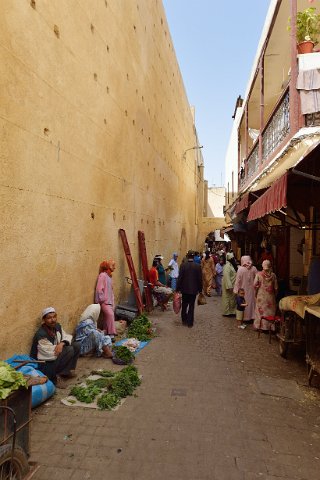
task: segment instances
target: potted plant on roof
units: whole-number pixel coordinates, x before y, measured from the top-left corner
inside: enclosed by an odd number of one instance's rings
[[[296,28],[296,32],[298,51],[299,54],[308,53],[312,53],[314,47],[318,42],[320,31],[320,14],[316,13],[316,7],[310,7],[302,11],[297,12]],[[288,30],[291,31],[291,19],[289,16],[289,21]]]

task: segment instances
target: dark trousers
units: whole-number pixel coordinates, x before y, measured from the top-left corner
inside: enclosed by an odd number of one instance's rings
[[[196,295],[182,293],[182,301],[181,316],[182,322],[183,324],[192,326],[194,321],[194,310]]]
[[[41,370],[51,381],[56,381],[57,375],[68,375],[70,372],[70,370],[74,370],[76,367],[77,361],[80,354],[80,342],[75,342],[70,346],[64,346],[62,352],[58,356],[56,360],[52,361],[47,361],[44,365],[38,364],[41,366]]]

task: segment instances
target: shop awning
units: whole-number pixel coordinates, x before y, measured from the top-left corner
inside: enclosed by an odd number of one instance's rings
[[[246,193],[236,205],[235,208],[235,214],[238,214],[249,206],[249,193]]]
[[[247,220],[247,221],[251,221],[286,207],[287,205],[287,178],[288,174],[286,173],[281,177],[260,197],[251,205]]]

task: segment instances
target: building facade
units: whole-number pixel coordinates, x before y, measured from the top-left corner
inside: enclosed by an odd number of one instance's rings
[[[297,13],[311,7],[307,0],[273,0],[270,6],[243,103],[237,114],[235,122],[236,138],[231,137],[231,150],[234,154],[227,157],[228,182],[231,186],[231,170],[237,185],[235,196],[231,194],[226,206],[227,219],[232,225],[230,235],[239,258],[244,254],[251,254],[258,264],[264,248],[269,245],[275,258],[274,269],[287,291],[298,291],[298,276],[302,293],[313,257],[319,256],[320,172],[320,128],[318,99],[320,94],[319,85],[320,53],[298,54],[296,37],[297,28],[296,23]],[[237,151],[237,170],[231,168],[235,151]],[[313,7],[320,13],[317,1]],[[290,33],[287,28],[289,20],[291,26]]]

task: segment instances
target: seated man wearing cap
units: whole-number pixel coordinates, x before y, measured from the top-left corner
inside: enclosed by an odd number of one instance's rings
[[[74,372],[80,352],[80,344],[76,342],[72,342],[72,336],[66,333],[57,321],[57,315],[54,307],[48,307],[43,310],[42,315],[42,325],[35,334],[33,339],[30,356],[36,359],[45,361],[45,364],[39,364],[39,369],[60,388],[66,388],[62,378],[71,378],[75,376]]]

